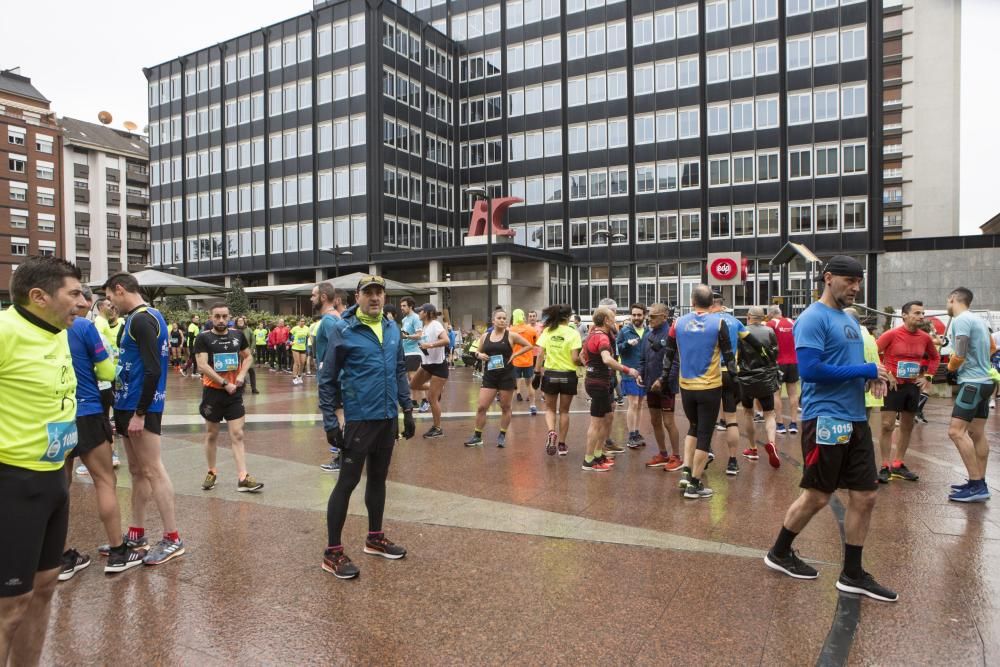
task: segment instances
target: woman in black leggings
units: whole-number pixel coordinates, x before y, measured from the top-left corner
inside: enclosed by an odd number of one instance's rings
[[[482,433],[486,422],[487,411],[499,392],[501,413],[500,429],[497,439],[497,446],[503,448],[506,444],[506,433],[511,420],[511,402],[516,383],[514,368],[511,363],[513,358],[532,351],[533,347],[529,341],[508,329],[508,317],[506,311],[499,309],[493,312],[493,327],[491,331],[483,334],[478,343],[476,357],[483,365],[482,386],[479,393],[475,430],[473,436],[463,444],[470,447],[483,445]],[[513,351],[513,345],[523,346],[516,355]]]

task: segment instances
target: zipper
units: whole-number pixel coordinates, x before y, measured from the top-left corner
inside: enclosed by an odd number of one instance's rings
[[[383,366],[383,373],[381,379],[381,387],[383,396],[385,396],[387,387],[386,374],[385,349],[383,343],[379,340],[370,327],[366,325],[359,320],[351,328],[364,328],[362,335],[369,337],[374,342],[378,345]],[[386,411],[385,415],[389,413],[389,403],[385,403]],[[384,417],[387,419],[390,417]]]

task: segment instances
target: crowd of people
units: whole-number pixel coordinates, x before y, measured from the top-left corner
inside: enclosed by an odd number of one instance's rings
[[[160,453],[169,368],[198,376],[203,386],[199,415],[205,420],[206,492],[218,484],[217,443],[221,422],[227,422],[238,492],[260,493],[265,485],[248,471],[243,438],[245,385],[257,393],[253,367],[290,371],[295,385],[313,371],[331,460],[323,469],[340,473],[329,499],[323,569],[345,580],[360,574],[341,541],[350,497],[365,472],[368,523],[363,552],[393,560],[406,556],[406,549],[388,539],[383,528],[386,482],[396,441],[415,437],[414,410],[431,413],[424,439],[444,438],[442,400],[457,350],[476,365],[481,386],[470,447],[484,446],[488,410],[498,401],[501,413],[495,445],[507,448],[513,401],[528,401],[531,416],[544,404],[546,455],[568,459],[570,408],[582,382],[590,407],[586,443],[574,451],[585,474],[613,471],[617,454],[647,445],[642,432],[648,423],[657,449],[645,466],[675,474],[684,499],[712,498],[706,472],[714,459],[714,431],[725,431],[726,476],[739,476],[741,460],[758,462],[758,422],[769,466],[782,466],[777,436],[801,434],[802,492],[788,510],[764,564],[796,579],[816,579],[819,574],[792,549],[793,541],[837,489],[848,490],[843,568],[835,587],[885,602],[899,597],[862,568],[862,551],[879,484],[920,479],[904,462],[910,439],[940,365],[941,338],[925,331],[924,304],[913,300],[902,307],[902,324],[873,337],[854,305],[864,277],[863,267],[851,257],[836,256],[821,270],[822,296],[792,321],[777,307],[751,307],[742,323],[706,284],[693,288],[688,312],[679,316],[664,304],[632,304],[623,323],[613,300],[602,301],[584,325],[568,305],[554,304],[538,312],[497,307],[485,331],[470,333],[464,346],[433,304],[387,303],[384,278],[363,276],[353,295],[320,282],[311,293],[316,318],[268,323],[234,319],[226,303],[212,304],[205,327],[196,318],[169,326],[159,311],[145,302],[135,277],[125,272],[110,277],[99,300],[81,282],[78,268],[58,258],[29,258],[16,269],[10,285],[13,303],[0,317],[0,435],[0,528],[7,539],[0,551],[0,658],[17,664],[38,662],[55,585],[90,565],[89,556],[69,548],[69,486],[76,457],[94,479],[98,513],[109,542],[99,548],[108,574],[166,563],[186,553],[174,507],[174,489]],[[988,501],[986,424],[1000,378],[997,342],[983,319],[971,312],[973,292],[957,287],[948,298],[950,356],[943,377],[958,387],[948,431],[969,474],[965,482],[953,485],[948,499],[963,503]],[[130,516],[124,532],[115,489],[115,433],[121,438],[132,480]],[[628,437],[623,448],[610,437],[618,403],[623,405]],[[150,502],[163,524],[159,539],[146,530]],[[874,408],[881,407],[878,451],[869,422]],[[682,435],[674,418],[678,395],[689,428]]]

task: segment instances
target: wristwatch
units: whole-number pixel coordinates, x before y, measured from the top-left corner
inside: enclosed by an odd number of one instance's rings
[[[222,383],[222,387],[224,388],[228,386],[230,384],[228,380],[224,379],[223,379]]]
[[[138,409],[134,411],[134,415],[140,417],[145,417],[147,411],[143,410],[138,410]]]

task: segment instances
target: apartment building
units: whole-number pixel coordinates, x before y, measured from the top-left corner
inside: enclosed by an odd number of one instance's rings
[[[64,117],[59,120],[63,130],[63,151],[65,200],[64,217],[67,222],[64,239],[66,258],[76,263],[90,282],[102,281],[117,271],[141,269],[150,263],[148,145],[144,136],[108,126]]]
[[[62,196],[61,136],[49,100],[17,69],[0,70],[0,137],[5,153],[0,162],[0,302],[9,300],[9,286],[11,275],[23,258],[32,255],[64,255],[64,249],[61,241],[63,235]]]

